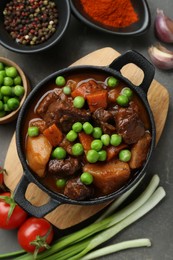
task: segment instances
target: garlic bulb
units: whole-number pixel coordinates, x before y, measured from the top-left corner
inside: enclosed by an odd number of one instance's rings
[[[148,52],[150,56],[151,60],[155,66],[159,68],[159,69],[168,70],[173,69],[173,52],[169,50],[162,46],[163,45],[158,44],[157,46],[151,46],[148,50]]]
[[[173,20],[172,20],[164,14],[163,10],[157,9],[157,13],[154,26],[155,26],[155,31],[158,38],[162,41],[168,43],[172,43],[173,41]]]

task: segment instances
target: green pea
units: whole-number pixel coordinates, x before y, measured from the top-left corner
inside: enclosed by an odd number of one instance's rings
[[[12,66],[13,67],[8,67],[5,69],[6,73],[7,76],[10,77],[15,78],[18,74],[18,72],[16,68]]]
[[[83,129],[86,134],[91,134],[92,133],[94,128],[93,127],[89,122],[85,122],[83,125]]]
[[[11,110],[7,103],[5,103],[4,106],[4,111],[9,112],[11,112],[12,108]]]
[[[121,92],[123,96],[124,95],[127,96],[129,100],[131,99],[133,95],[133,91],[128,87],[124,87],[126,88],[123,88]]]
[[[78,96],[74,98],[73,103],[73,104],[75,108],[79,108],[79,109],[83,107],[85,103],[85,101],[84,97],[80,96]]]
[[[6,114],[7,113],[3,110],[4,111],[0,111],[0,118],[4,117]]]
[[[89,150],[87,153],[86,157],[88,162],[93,163],[97,162],[99,158],[99,155],[97,151],[93,150]]]
[[[110,136],[108,134],[104,134],[101,136],[101,140],[103,144],[103,145],[108,146],[110,143]]]
[[[3,82],[4,86],[12,86],[14,83],[12,78],[10,77],[4,77],[4,84]]]
[[[102,148],[103,144],[101,140],[93,140],[91,143],[91,149],[98,151],[100,151]]]
[[[71,93],[71,88],[68,86],[64,86],[63,89],[63,93],[67,95],[70,95]]]
[[[1,89],[1,94],[7,96],[11,96],[12,94],[12,88],[9,86],[2,86]]]
[[[66,156],[66,150],[64,148],[60,147],[56,147],[53,151],[52,153],[52,157],[58,159],[64,159]]]
[[[67,140],[71,142],[75,141],[78,135],[77,134],[74,130],[71,130],[67,133],[66,138]]]
[[[0,90],[0,100],[4,99],[3,98],[3,96]]]
[[[4,69],[4,65],[1,61],[0,64],[0,71]]]
[[[19,85],[16,85],[13,89],[14,94],[19,97],[23,96],[25,91],[23,86]]]
[[[110,143],[111,145],[116,146],[120,145],[122,141],[122,137],[121,136],[117,134],[113,134],[112,136],[111,134]]]
[[[125,162],[126,162],[130,161],[131,157],[131,153],[130,150],[126,149],[122,150],[119,152],[119,160]]]
[[[14,85],[22,85],[22,78],[20,76],[16,76],[14,79]]]
[[[8,101],[10,97],[8,96],[3,96],[3,102],[6,103],[8,102],[6,101]]]
[[[3,75],[0,75],[0,85],[2,85],[4,81],[4,79]]]
[[[19,107],[20,103],[18,99],[16,98],[10,98],[7,102],[8,107],[12,110],[15,110]]]
[[[84,151],[83,147],[81,143],[77,143],[73,145],[72,148],[72,153],[74,156],[78,156],[82,155]]]
[[[0,110],[1,112],[4,108],[4,105],[2,101],[0,99]]]
[[[107,85],[112,88],[113,88],[118,85],[119,81],[114,77],[112,76],[110,77],[109,77],[107,81]]]
[[[129,100],[127,96],[123,95],[119,95],[116,100],[117,104],[121,106],[127,106],[129,102]]]
[[[102,150],[98,152],[99,156],[99,159],[97,160],[101,161],[105,161],[107,157],[107,152],[104,150]]]
[[[92,174],[91,174],[88,172],[83,172],[80,177],[81,182],[86,185],[89,185],[93,183],[93,178]]]
[[[6,73],[5,70],[0,70],[0,75],[4,77],[2,78],[6,77]]]
[[[62,188],[65,187],[66,183],[66,180],[64,179],[59,179],[56,181],[56,185],[58,188]]]
[[[66,81],[64,77],[62,76],[58,76],[55,81],[56,85],[59,86],[64,86],[66,83]]]
[[[101,138],[102,134],[102,129],[99,127],[94,127],[93,132],[92,133],[93,137],[98,139]]]
[[[28,129],[28,135],[31,137],[38,136],[39,134],[39,128],[35,126],[30,126]]]
[[[83,127],[82,123],[78,122],[74,123],[72,126],[72,130],[73,130],[77,133],[82,131]]]

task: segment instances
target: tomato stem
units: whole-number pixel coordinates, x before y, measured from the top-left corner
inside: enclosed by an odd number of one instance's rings
[[[11,197],[5,196],[0,196],[0,199],[4,200],[5,202],[6,203],[10,205],[10,207],[8,213],[7,224],[9,222],[10,218],[11,217],[16,206],[17,205],[14,200],[12,195],[11,193]]]
[[[43,247],[47,249],[51,248],[50,247],[46,241],[47,237],[48,237],[52,230],[52,227],[50,227],[48,231],[44,236],[40,236],[38,235],[34,241],[30,242],[30,246],[31,245],[35,246],[34,254],[33,255],[34,259],[36,259],[39,252],[39,249],[43,248]]]

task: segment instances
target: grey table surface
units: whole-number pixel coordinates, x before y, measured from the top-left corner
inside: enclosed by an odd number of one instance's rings
[[[173,164],[172,156],[173,152],[173,125],[172,121],[173,115],[173,71],[163,71],[156,69],[155,79],[165,86],[169,92],[170,96],[170,102],[168,116],[164,130],[160,140],[155,150],[147,172],[149,177],[156,173],[160,176],[161,184],[164,188],[167,194],[166,198],[152,211],[144,217],[123,231],[106,244],[111,244],[126,240],[146,237],[151,239],[152,243],[152,247],[148,248],[133,249],[100,258],[101,259],[113,259],[154,260],[168,260],[173,259],[173,248],[172,244],[173,234]],[[62,68],[66,67],[83,56],[95,50],[105,47],[111,47],[122,53],[130,49],[137,50],[148,59],[148,47],[157,42],[154,32],[153,24],[157,8],[163,9],[167,15],[173,18],[173,0],[167,0],[163,1],[159,0],[148,0],[148,4],[151,12],[151,28],[144,34],[137,37],[125,37],[116,36],[97,31],[86,26],[77,20],[72,15],[68,29],[62,40],[49,50],[44,53],[25,55],[14,53],[0,46],[0,56],[9,58],[16,62],[22,67],[29,78],[33,87],[42,79],[51,73]],[[15,122],[5,125],[0,125],[0,165],[3,165],[8,147],[12,136],[15,130]],[[10,252],[20,248],[17,242],[17,230],[9,231],[0,230],[0,253]],[[173,50],[172,44],[163,44],[168,48]]]

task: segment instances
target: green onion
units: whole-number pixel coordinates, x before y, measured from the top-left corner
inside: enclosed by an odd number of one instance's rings
[[[145,238],[141,239],[138,239],[126,241],[122,242],[109,246],[102,248],[93,252],[89,254],[88,254],[80,259],[81,260],[88,260],[93,259],[107,255],[113,253],[123,250],[131,248],[144,247],[150,247],[151,245],[151,241],[149,239]]]
[[[69,259],[71,260],[75,260],[79,259],[87,253],[92,250],[99,245],[103,243],[111,238],[117,234],[122,230],[143,216],[156,206],[163,198],[165,196],[165,192],[163,188],[161,187],[159,187],[151,196],[149,200],[142,206],[140,207],[135,211],[127,217],[121,221],[117,224],[112,227],[111,227],[100,233],[93,238],[85,249],[77,255],[74,256]]]
[[[17,250],[19,251],[9,253],[1,254],[0,255],[0,259],[9,259],[11,257],[18,256],[24,254],[26,254],[26,251],[24,250]]]

